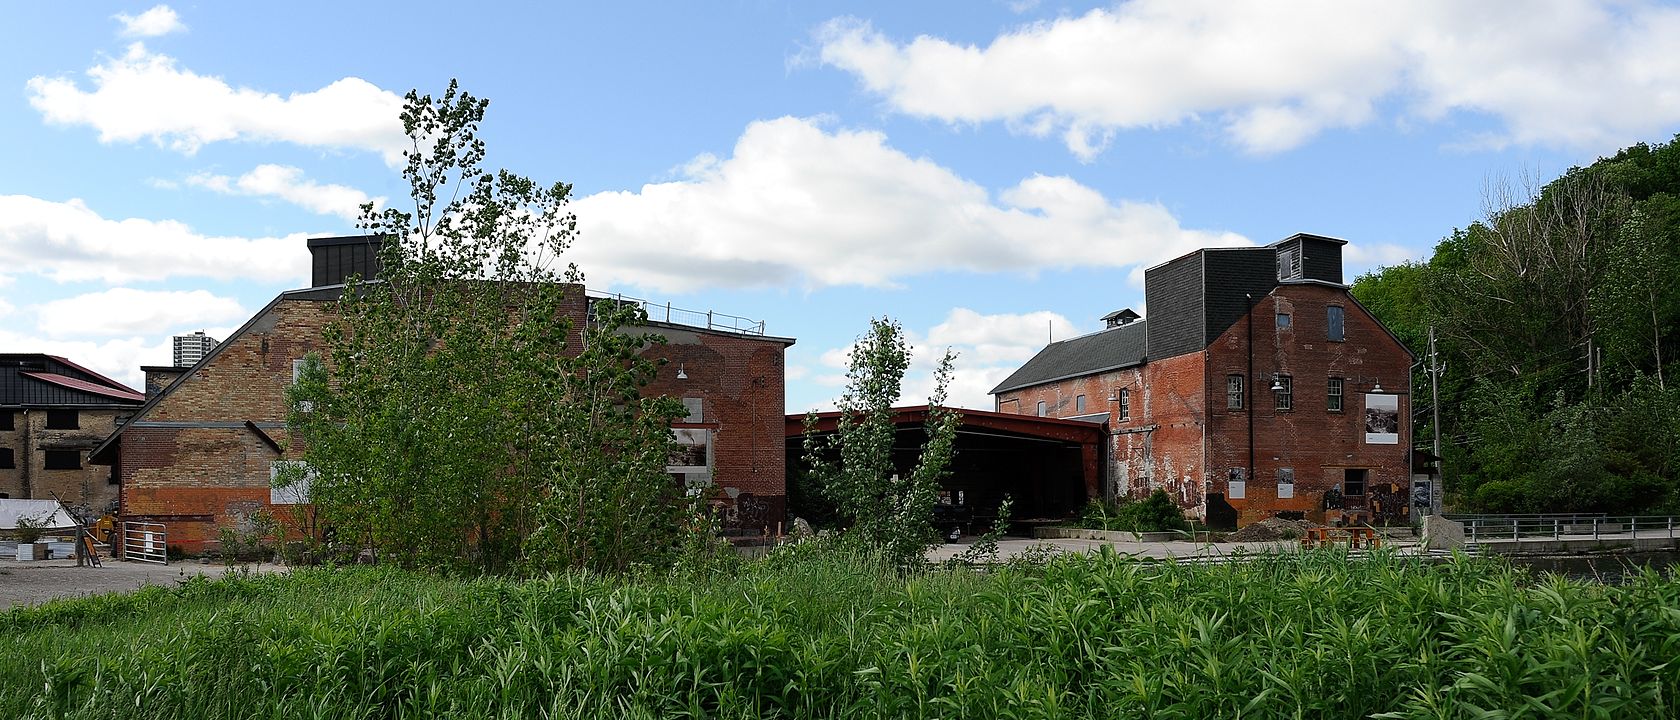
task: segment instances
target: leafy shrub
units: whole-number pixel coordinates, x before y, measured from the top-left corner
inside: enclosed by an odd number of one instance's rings
[[[1190,524],[1171,497],[1162,489],[1156,489],[1149,497],[1141,501],[1125,498],[1115,501],[1092,500],[1086,505],[1079,522],[1080,527],[1113,531],[1154,532],[1173,530],[1190,530]]]

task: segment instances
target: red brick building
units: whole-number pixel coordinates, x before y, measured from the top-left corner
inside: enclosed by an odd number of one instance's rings
[[[300,360],[311,352],[326,352],[321,336],[348,275],[376,276],[378,266],[367,237],[311,239],[314,287],[282,293],[191,368],[148,367],[146,404],[93,451],[93,462],[112,465],[111,475],[121,487],[119,519],[164,523],[169,543],[197,553],[213,545],[221,529],[245,525],[258,510],[300,502],[291,493],[271,490],[271,481],[281,463],[299,459],[285,447],[286,393]],[[726,520],[738,527],[757,529],[780,522],[785,502],[782,419],[785,350],[794,340],[763,335],[763,326],[708,313],[686,313],[663,306],[647,306],[653,318],[645,329],[666,336],[667,344],[650,346],[643,354],[669,360],[647,392],[682,398],[691,415],[673,427],[681,450],[672,456],[671,474],[687,483],[717,487],[729,500]],[[581,329],[594,298],[579,287],[565,311]]]
[[[1202,249],[1145,271],[1146,321],[1130,310],[1110,313],[1102,331],[1049,345],[993,390],[997,411],[1088,420],[1106,427],[1104,495],[1139,497],[1161,487],[1182,506],[1216,526],[1229,526],[1281,515],[1322,521],[1404,522],[1408,515],[1411,353],[1350,295],[1342,277],[1341,239],[1299,234],[1265,247]]]

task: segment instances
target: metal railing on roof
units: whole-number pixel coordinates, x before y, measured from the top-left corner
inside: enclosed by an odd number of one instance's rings
[[[622,304],[628,303],[638,305],[647,315],[648,320],[658,322],[750,335],[765,336],[765,321],[711,311],[699,311],[676,307],[668,302],[661,304],[616,293],[587,290],[586,295],[591,298],[609,300]]]

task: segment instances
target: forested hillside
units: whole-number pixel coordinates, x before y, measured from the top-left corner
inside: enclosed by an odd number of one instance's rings
[[[1357,279],[1352,293],[1425,359],[1430,326],[1434,326],[1441,363],[1441,432],[1449,506],[1461,510],[1516,512],[1592,511],[1680,513],[1680,345],[1680,137],[1665,144],[1633,146],[1584,168],[1576,168],[1532,192],[1489,191],[1487,217],[1442,239],[1428,261],[1384,268]],[[1428,378],[1420,372],[1414,379],[1416,408],[1428,410]],[[1426,412],[1418,417],[1416,438],[1427,444],[1435,431]]]

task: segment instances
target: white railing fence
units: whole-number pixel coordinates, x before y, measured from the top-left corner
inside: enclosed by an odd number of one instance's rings
[[[167,537],[164,523],[126,521],[121,524],[121,544],[124,560],[167,565]]]

